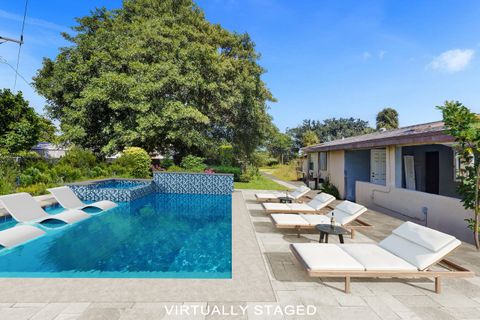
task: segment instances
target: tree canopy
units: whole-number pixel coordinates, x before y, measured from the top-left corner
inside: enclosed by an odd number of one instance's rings
[[[398,120],[399,115],[397,111],[395,109],[391,108],[385,108],[379,112],[376,117],[376,126],[377,130],[382,129],[380,128],[391,129],[395,129],[399,127],[399,118]]]
[[[319,143],[319,139],[315,131],[309,130],[308,130],[304,132],[302,136],[302,145],[305,146],[309,146],[314,145]]]
[[[480,241],[479,237],[480,225],[480,117],[471,111],[458,101],[446,101],[443,106],[437,106],[438,109],[442,111],[443,120],[447,128],[446,132],[455,138],[456,143],[454,147],[457,152],[457,156],[460,161],[460,166],[457,178],[458,182],[457,191],[462,197],[463,206],[467,209],[472,209],[475,217],[466,219],[470,227],[474,232],[474,241],[477,249],[480,249]]]
[[[171,150],[180,155],[205,153],[222,143],[230,143],[242,158],[247,159],[264,139],[272,120],[267,112],[266,102],[274,99],[261,77],[265,70],[258,64],[259,55],[249,35],[232,33],[206,20],[203,12],[190,0],[125,0],[121,9],[113,10],[97,9],[88,16],[77,19],[78,25],[74,27],[75,35],[63,34],[72,45],[61,49],[57,57],[53,60],[46,58],[34,81],[34,85],[39,93],[46,97],[48,103],[47,112],[51,117],[60,121],[60,126],[67,140],[97,152],[112,153],[128,146],[139,146],[150,152]]]
[[[33,108],[29,106],[29,102],[23,98],[22,91],[15,94],[8,89],[0,89],[0,149],[13,153],[29,150],[33,146],[38,143],[40,139],[46,139],[54,136],[55,129],[50,121],[38,115]]]
[[[374,130],[369,127],[368,122],[360,119],[350,118],[330,118],[323,121],[312,120],[308,119],[304,120],[301,125],[294,128],[287,129],[287,133],[294,139],[294,146],[297,150],[302,147],[306,146],[303,139],[305,132],[312,131],[316,134],[320,143],[333,140],[372,132]]]

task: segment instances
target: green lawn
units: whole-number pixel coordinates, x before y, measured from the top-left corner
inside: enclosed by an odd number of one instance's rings
[[[237,189],[247,189],[268,190],[286,190],[287,188],[265,177],[261,176],[260,176],[254,180],[252,180],[249,182],[235,182],[234,184],[234,188]]]

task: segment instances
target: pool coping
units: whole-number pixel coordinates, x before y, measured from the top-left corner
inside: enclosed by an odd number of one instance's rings
[[[148,182],[153,182],[153,179],[149,179],[129,178],[105,178],[103,179],[95,179],[82,181],[76,182],[66,183],[63,185],[68,186],[84,186],[102,182],[118,180],[123,181],[129,181]]]
[[[276,301],[275,296],[249,214],[245,201],[241,192],[235,191],[232,195],[232,279],[130,279],[108,278],[0,278],[0,302],[92,302],[174,302],[189,301],[193,302],[218,301],[255,301],[272,302]]]
[[[181,173],[183,174],[202,175],[213,175],[230,176],[234,176],[234,174],[228,173],[215,173],[197,172],[179,171],[167,171],[157,170],[153,170],[153,173],[168,174],[177,174]]]

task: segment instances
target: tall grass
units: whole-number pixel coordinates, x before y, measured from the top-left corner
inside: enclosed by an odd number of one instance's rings
[[[269,167],[265,167],[261,169],[263,171],[274,176],[275,177],[282,180],[288,181],[292,181],[297,180],[296,164],[293,160],[291,163],[282,165],[277,165]]]

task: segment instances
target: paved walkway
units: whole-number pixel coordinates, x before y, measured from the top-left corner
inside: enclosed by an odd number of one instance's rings
[[[443,280],[443,294],[433,293],[433,281],[428,279],[403,280],[395,279],[352,279],[352,294],[343,293],[343,281],[339,279],[313,279],[308,277],[289,250],[289,244],[297,242],[318,242],[318,236],[315,232],[305,233],[299,239],[293,231],[275,229],[270,221],[254,198],[254,191],[243,191],[247,203],[261,249],[266,259],[275,293],[279,304],[312,304],[317,306],[319,314],[309,319],[428,319],[436,320],[449,319],[480,319],[480,278]],[[369,211],[363,215],[362,219],[372,224],[375,228],[358,233],[354,240],[346,238],[345,243],[375,243],[389,235],[402,221],[374,211]],[[470,244],[464,244],[449,256],[451,260],[461,264],[480,274],[480,254]],[[329,242],[338,242],[337,237],[331,237]]]
[[[270,179],[279,184],[291,189],[297,188],[299,186],[306,185],[301,181],[288,181],[288,182],[277,178],[274,176],[266,172],[262,171],[260,171],[261,174],[266,177]]]

